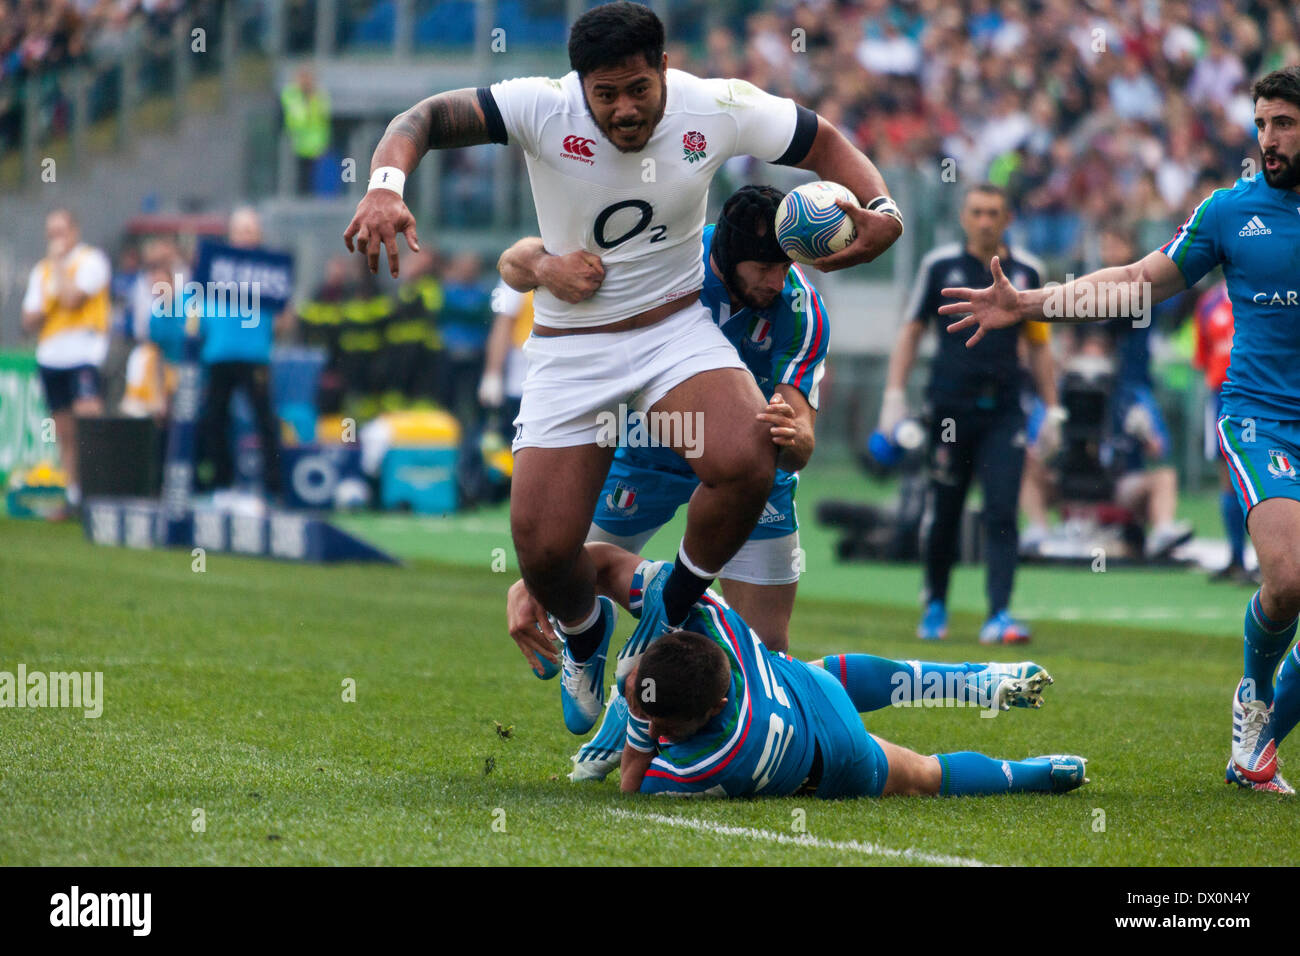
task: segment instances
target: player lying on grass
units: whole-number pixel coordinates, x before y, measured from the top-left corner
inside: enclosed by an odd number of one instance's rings
[[[994,707],[1037,706],[1050,677],[1036,664],[951,664],[890,660],[863,654],[837,655],[809,664],[767,650],[740,615],[709,591],[690,609],[685,629],[657,637],[629,675],[624,688],[635,698],[623,757],[622,790],[724,796],[815,794],[824,798],[901,794],[968,795],[1030,791],[1065,792],[1086,783],[1084,758],[1060,755],[1006,762],[968,751],[924,756],[866,733],[858,712],[942,697],[958,705]],[[646,561],[614,545],[593,542],[585,546],[598,574],[600,601],[617,601],[647,622],[661,600],[667,564]],[[535,627],[512,634],[527,657],[554,656],[554,650]],[[510,591],[513,600],[524,587],[519,582]]]
[[[1295,287],[1300,258],[1300,65],[1267,74],[1254,84],[1255,121],[1263,174],[1240,179],[1232,189],[1218,189],[1200,203],[1168,243],[1135,263],[1103,269],[1051,289],[1017,290],[1005,277],[995,256],[991,261],[994,284],[984,289],[948,288],[942,294],[957,301],[939,307],[939,314],[960,318],[948,326],[949,333],[977,327],[966,343],[971,347],[992,331],[1024,321],[1088,321],[1124,317],[1150,322],[1149,307],[1193,285],[1221,264],[1236,326],[1218,426],[1220,447],[1232,473],[1236,492],[1258,555],[1263,585],[1247,605],[1244,624],[1244,674],[1232,696],[1233,732],[1226,781],[1257,790],[1294,794],[1278,772],[1277,744],[1300,720],[1300,656],[1286,656],[1300,616],[1300,482],[1294,462],[1300,461],[1300,390],[1295,381],[1300,363],[1300,295]]]

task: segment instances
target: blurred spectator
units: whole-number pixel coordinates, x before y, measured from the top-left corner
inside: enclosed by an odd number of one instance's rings
[[[125,392],[120,406],[121,414],[135,417],[164,418],[177,382],[175,366],[183,357],[185,317],[197,304],[191,303],[184,287],[188,279],[188,268],[178,249],[169,241],[155,238],[146,244],[143,256],[143,267],[135,282],[135,344],[127,360]]]
[[[270,387],[270,357],[275,317],[258,314],[249,317],[227,314],[228,301],[218,302],[213,314],[203,314],[201,358],[206,380],[200,415],[201,446],[207,467],[200,467],[200,481],[218,491],[231,489],[236,475],[230,441],[230,404],[235,390],[243,390],[252,407],[263,460],[263,486],[267,495],[274,497],[280,493],[279,443],[279,422],[271,406]],[[230,218],[227,241],[234,247],[252,249],[262,246],[262,230],[259,215],[250,206],[235,209]]]
[[[1189,523],[1177,521],[1178,482],[1173,460],[1170,433],[1154,395],[1151,373],[1151,338],[1155,326],[1149,313],[1145,324],[1126,317],[1077,328],[1080,355],[1108,359],[1114,367],[1114,390],[1111,396],[1111,436],[1107,452],[1117,464],[1120,475],[1115,490],[1115,501],[1136,514],[1148,530],[1144,546],[1148,558],[1162,557],[1192,534]],[[1133,262],[1138,255],[1132,234],[1117,225],[1109,225],[1099,230],[1099,269]],[[1080,265],[1080,274],[1093,271],[1091,262]]]
[[[1207,54],[1196,63],[1187,90],[1189,102],[1218,106],[1226,110],[1232,97],[1246,82],[1246,72],[1241,61],[1235,53],[1231,52],[1217,36],[1211,36]]]
[[[1121,71],[1110,80],[1108,91],[1116,114],[1123,119],[1136,119],[1151,122],[1159,117],[1162,104],[1162,97],[1159,89],[1148,73],[1143,69],[1141,59],[1135,54],[1127,54]]]
[[[1225,280],[1221,279],[1199,298],[1194,313],[1195,342],[1194,365],[1203,372],[1207,392],[1205,414],[1205,457],[1218,463],[1221,515],[1229,545],[1229,559],[1226,565],[1211,575],[1210,581],[1254,583],[1254,577],[1245,569],[1245,518],[1232,487],[1232,480],[1226,460],[1220,452],[1217,427],[1222,411],[1220,392],[1227,378],[1234,330],[1234,318]]]
[[[67,476],[68,504],[75,508],[80,504],[79,471],[76,418],[100,416],[104,411],[100,370],[108,349],[111,266],[104,252],[81,242],[78,223],[69,209],[51,211],[44,222],[48,254],[32,269],[22,307],[23,331],[37,336],[36,359],[54,426],[61,464]]]
[[[296,191],[301,194],[314,193],[317,167],[330,145],[331,131],[331,110],[328,92],[318,86],[312,69],[305,66],[298,70],[295,80],[286,85],[281,92],[281,104],[285,129],[289,136],[296,160]]]
[[[357,257],[338,255],[328,260],[323,281],[308,300],[297,305],[298,327],[301,343],[319,349],[325,354],[325,362],[318,384],[318,410],[323,414],[341,414],[346,385],[343,375],[340,336],[343,319],[343,303],[350,298],[356,285]]]
[[[527,359],[522,348],[532,332],[533,308],[533,292],[520,293],[500,281],[492,293],[493,323],[487,345],[484,371],[477,392],[480,405],[496,418],[497,429],[504,441],[511,442],[514,432],[513,422],[520,409]]]
[[[475,252],[463,252],[451,257],[443,274],[443,306],[439,324],[443,350],[438,386],[438,400],[443,407],[453,412],[467,429],[477,422],[479,415],[477,389],[482,375],[487,337],[492,320],[490,293],[483,275],[483,262]]]
[[[441,348],[438,320],[444,301],[442,285],[436,273],[437,259],[430,250],[407,255],[403,269],[404,282],[397,291],[395,308],[385,327],[381,361],[384,392],[381,397],[381,405],[386,410],[405,408],[433,399],[437,370],[437,357]]]

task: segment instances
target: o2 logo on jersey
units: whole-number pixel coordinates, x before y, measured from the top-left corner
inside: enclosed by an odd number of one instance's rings
[[[706,158],[707,141],[704,135],[698,131],[689,131],[683,135],[683,153],[686,160],[691,164]]]
[[[601,210],[596,217],[592,229],[593,238],[602,249],[611,249],[638,235],[649,227],[651,243],[660,242],[665,238],[667,226],[662,224],[651,227],[653,208],[650,203],[643,200],[630,199],[617,202]],[[631,222],[633,215],[636,221]]]
[[[570,134],[564,138],[562,148],[562,157],[576,160],[589,165],[594,165],[594,154],[592,147],[595,143],[594,139],[582,137],[575,134]]]
[[[633,515],[637,510],[638,506],[635,502],[637,494],[637,489],[619,480],[616,485],[615,490],[606,496],[606,505],[612,511],[624,517]]]

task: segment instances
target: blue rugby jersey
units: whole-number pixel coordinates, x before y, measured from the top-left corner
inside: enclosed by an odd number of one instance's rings
[[[1300,193],[1270,187],[1262,174],[1252,179],[1240,179],[1233,188],[1216,190],[1200,203],[1167,244],[1160,248],[1178,267],[1190,288],[1216,265],[1222,265],[1235,322],[1232,352],[1226,381],[1221,392],[1223,413],[1236,417],[1259,417],[1281,420],[1300,420]]]
[[[808,777],[814,757],[815,739],[810,708],[819,700],[806,664],[769,652],[741,617],[710,590],[693,608],[684,628],[710,637],[726,651],[731,667],[731,685],[726,706],[702,730],[687,740],[671,743],[661,741],[640,788],[642,793],[725,796],[793,795]]]
[[[764,309],[743,308],[732,313],[728,290],[708,262],[715,225],[707,225],[703,235],[703,256],[705,276],[701,300],[754,377],[764,397],[770,399],[779,384],[792,385],[800,390],[815,411],[819,405],[819,394],[830,337],[829,319],[821,296],[797,265],[791,265],[781,294],[772,305]],[[620,448],[615,456],[635,467],[670,471],[686,475],[693,473],[690,465],[669,448]]]

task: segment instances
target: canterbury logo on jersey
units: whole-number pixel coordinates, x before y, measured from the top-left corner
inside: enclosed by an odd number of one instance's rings
[[[586,162],[589,166],[594,164],[592,147],[596,140],[572,134],[565,137],[563,141],[563,157]]]
[[[1253,216],[1243,227],[1239,232],[1239,237],[1246,237],[1266,235],[1272,235],[1272,230],[1264,225],[1261,219],[1257,216]]]

